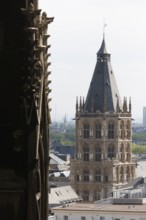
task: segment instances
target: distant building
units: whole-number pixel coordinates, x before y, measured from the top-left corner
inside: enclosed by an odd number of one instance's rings
[[[143,107],[143,127],[146,127],[146,107]]]
[[[56,187],[70,185],[69,179],[70,173],[70,171],[59,171],[57,172],[58,171],[49,173],[49,185],[50,187],[54,187],[54,186]]]
[[[61,159],[57,156],[51,153],[50,153],[49,157],[50,156],[49,170],[51,171],[52,170],[56,171],[54,170],[59,171],[68,170],[69,168],[69,162],[67,162]]]
[[[130,199],[135,198],[146,198],[146,178],[144,177],[140,177],[136,178],[131,181],[127,184],[122,186],[118,189],[115,190],[113,194],[113,197],[116,198],[132,198]]]
[[[127,183],[135,177],[135,170],[136,164],[131,155],[131,100],[128,105],[126,97],[121,105],[120,97],[111,65],[110,56],[105,47],[105,42],[104,38],[102,44],[97,54],[97,62],[87,96],[85,102],[81,97],[76,103],[76,158],[71,160],[71,185],[83,200],[91,202],[102,198],[106,198],[112,196],[113,190]]]
[[[51,152],[52,152],[59,157],[65,160],[70,160],[70,157],[74,157],[75,155],[75,146],[63,145],[60,140],[56,139],[54,140],[52,140],[51,143]]]
[[[64,161],[55,155],[51,153],[50,152],[50,156],[49,171],[49,187],[53,187],[64,186],[69,185],[70,175],[70,162]]]
[[[61,220],[75,220],[73,219],[80,220],[146,220],[146,199],[107,199],[105,200],[98,200],[100,201],[93,203],[95,204],[87,203],[72,203],[66,206],[61,206],[53,208],[52,210],[54,213],[54,219]]]

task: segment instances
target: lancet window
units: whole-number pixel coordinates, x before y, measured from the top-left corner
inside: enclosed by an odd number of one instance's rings
[[[115,157],[115,148],[113,144],[110,144],[108,147],[108,157],[111,158]]]
[[[100,161],[101,159],[101,147],[100,146],[96,146],[95,151],[95,161]]]
[[[127,139],[130,139],[131,137],[131,125],[129,120],[128,119],[126,126]]]
[[[86,122],[83,126],[83,137],[85,138],[89,138],[90,128],[89,124],[87,123]]]
[[[100,170],[96,170],[95,173],[95,182],[101,182],[101,171]]]
[[[84,190],[83,193],[83,200],[85,201],[89,201],[89,191],[88,190]]]
[[[123,140],[125,135],[124,126],[124,121],[122,120],[120,124],[121,133],[121,137]]]
[[[86,144],[83,148],[83,160],[85,161],[89,161],[89,148]]]
[[[120,158],[121,162],[124,162],[125,158],[124,150],[124,146],[122,142],[120,150]]]
[[[100,123],[96,123],[95,128],[95,134],[96,138],[101,138],[101,124]]]
[[[131,152],[130,145],[131,144],[127,143],[126,151],[127,161],[130,162],[131,156]]]
[[[108,138],[110,139],[114,139],[114,124],[112,123],[111,122],[108,126]]]
[[[84,182],[89,182],[89,170],[84,170],[83,173],[83,178]]]

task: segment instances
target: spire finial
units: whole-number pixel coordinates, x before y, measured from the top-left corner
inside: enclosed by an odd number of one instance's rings
[[[103,39],[105,39],[105,27],[108,25],[105,23],[105,19],[103,19]]]

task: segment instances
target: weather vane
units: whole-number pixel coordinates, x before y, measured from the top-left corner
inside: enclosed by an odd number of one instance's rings
[[[103,38],[105,38],[105,27],[108,25],[105,23],[105,19],[103,19]]]

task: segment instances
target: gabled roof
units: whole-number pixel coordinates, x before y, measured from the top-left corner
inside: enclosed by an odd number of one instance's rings
[[[49,198],[49,206],[56,205],[56,206],[59,205],[64,204],[62,203],[67,202],[70,203],[68,202],[79,200],[79,197],[78,196],[71,186],[63,186],[61,187],[52,188],[50,189]]]
[[[121,104],[120,97],[117,86],[116,82],[112,68],[110,60],[110,54],[108,54],[106,48],[105,44],[105,40],[103,39],[101,46],[97,54],[97,61],[93,75],[90,85],[85,103],[84,110],[89,112],[93,112],[98,111],[103,112],[116,111],[117,101],[119,101],[120,108],[121,108]]]
[[[51,159],[50,160],[50,164],[62,164],[67,162],[61,159],[55,155],[51,153],[49,154],[51,155],[49,155]]]

